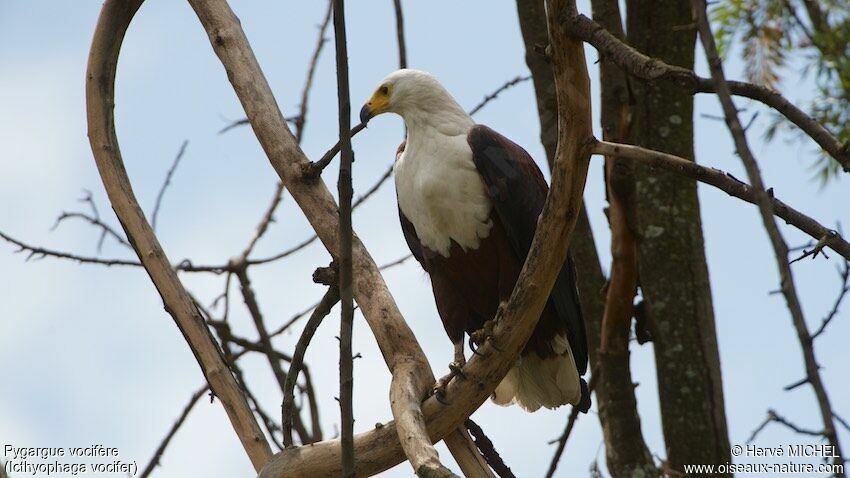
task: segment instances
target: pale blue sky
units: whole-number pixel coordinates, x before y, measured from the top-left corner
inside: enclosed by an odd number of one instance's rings
[[[95,443],[118,447],[122,457],[144,464],[203,376],[143,270],[87,266],[48,259],[27,263],[6,243],[0,244],[0,298],[3,304],[0,334],[0,446],[85,446]],[[183,140],[190,142],[159,216],[160,238],[171,261],[223,262],[243,249],[272,194],[276,177],[247,127],[219,136],[216,131],[244,114],[196,18],[185,1],[148,0],[129,30],[118,72],[116,118],[122,149],[140,203],[150,211],[165,173]],[[115,225],[87,143],[83,94],[86,54],[101,1],[2,0],[0,12],[0,230],[28,242],[87,255],[96,254],[97,232],[81,224],[68,223],[52,233],[50,227],[61,210],[78,210],[83,188],[92,190],[104,218]],[[820,427],[813,395],[807,386],[787,394],[780,389],[803,376],[801,353],[782,297],[767,294],[779,285],[773,257],[755,208],[700,185],[707,252],[716,314],[731,442],[742,443],[770,407],[809,429]],[[514,1],[457,1],[405,2],[409,65],[433,72],[464,106],[471,107],[504,81],[526,72]],[[306,66],[326,4],[320,1],[232,2],[285,114],[296,112]],[[766,146],[759,138],[769,116],[762,113],[750,138],[767,182],[779,197],[828,225],[850,222],[847,179],[820,190],[807,168],[814,157],[813,146],[779,141]],[[218,403],[201,402],[169,448],[155,477],[252,476],[252,469]],[[526,412],[487,404],[474,415],[518,476],[543,476],[553,449],[547,442],[560,434],[569,410]],[[353,112],[397,62],[392,1],[350,2],[347,10]],[[313,269],[328,262],[328,254],[317,243],[285,261],[251,270],[267,321],[273,328],[318,299],[323,291],[308,280]],[[442,374],[452,352],[435,312],[427,277],[411,262],[386,273],[390,288],[438,374]],[[387,396],[389,376],[364,321],[356,321],[355,347],[364,357],[355,363],[356,430],[362,431],[390,417]],[[539,161],[543,156],[532,87],[527,82],[505,93],[475,117],[524,146]],[[389,183],[355,215],[355,229],[380,264],[407,253],[397,222],[393,188]],[[303,147],[315,159],[335,141],[337,125],[332,41],[318,64]],[[399,117],[377,117],[356,139],[355,194],[371,186],[390,163],[403,131]],[[843,311],[817,345],[817,354],[836,411],[850,417],[850,384],[845,367],[850,356],[844,340],[850,332],[847,313]],[[321,328],[307,357],[320,396],[325,434],[333,436],[337,419],[336,321],[334,317]],[[723,123],[698,117],[721,112],[713,96],[697,97],[697,161],[746,178]],[[830,260],[804,261],[793,266],[809,324],[817,324],[831,306],[837,289],[835,253]],[[664,457],[651,345],[632,347],[632,363],[644,433],[653,452]],[[556,476],[584,476],[594,458],[605,464],[599,422],[592,413],[578,421]],[[282,250],[309,236],[309,228],[293,201],[286,196],[275,223],[256,251],[259,257]],[[604,265],[610,261],[600,162],[594,159],[585,197]],[[276,414],[281,398],[264,358],[250,355],[242,362],[266,409]],[[183,274],[189,289],[208,302],[221,291],[223,278]],[[792,71],[784,86],[794,100],[811,98],[811,83]],[[774,425],[758,439],[764,445],[808,442]],[[236,331],[251,338],[256,335],[237,299],[233,318]],[[107,240],[103,256],[132,258],[126,250]],[[799,231],[782,227],[791,246],[807,241]],[[409,465],[403,464],[382,476],[412,476]],[[291,349],[297,334],[278,339],[281,349]],[[737,78],[742,65],[734,58],[728,69]],[[337,178],[331,170],[324,179],[333,187]],[[590,65],[597,94],[596,64]]]

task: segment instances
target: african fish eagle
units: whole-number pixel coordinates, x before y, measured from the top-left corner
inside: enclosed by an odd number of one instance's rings
[[[529,250],[548,190],[544,177],[532,158],[523,148],[486,126],[476,124],[439,82],[430,73],[403,68],[382,80],[359,114],[364,123],[376,115],[391,111],[401,116],[407,128],[407,138],[397,150],[394,173],[400,220],[405,239],[413,255],[429,275],[437,308],[444,327],[454,346],[454,361],[450,366],[451,374],[440,381],[438,387],[444,387],[455,375],[461,375],[465,363],[464,334],[472,334],[494,317],[501,302],[508,301]],[[569,403],[587,411],[590,401],[586,383],[581,377],[587,370],[587,344],[572,260],[568,258],[561,270],[545,307],[533,333],[515,364],[495,390],[491,400],[500,405],[517,404],[529,412],[543,407],[552,408]]]

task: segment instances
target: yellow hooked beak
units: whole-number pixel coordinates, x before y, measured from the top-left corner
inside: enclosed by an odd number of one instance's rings
[[[390,89],[388,85],[383,85],[376,90],[371,97],[362,108],[360,112],[360,121],[365,124],[373,117],[386,112],[389,110],[389,103]]]

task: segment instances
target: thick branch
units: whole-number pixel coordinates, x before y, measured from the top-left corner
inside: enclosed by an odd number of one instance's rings
[[[189,344],[213,392],[221,400],[235,430],[255,468],[259,470],[271,457],[271,450],[242,392],[224,361],[219,348],[211,336],[201,315],[177,277],[134,196],[122,159],[114,126],[114,85],[118,56],[126,29],[142,2],[138,0],[106,0],[100,15],[90,51],[86,85],[87,113],[89,138],[96,163],[111,203],[130,241],[164,301],[166,310],[170,313]]]

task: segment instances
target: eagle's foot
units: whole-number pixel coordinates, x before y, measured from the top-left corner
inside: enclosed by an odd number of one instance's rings
[[[496,344],[494,334],[495,320],[492,319],[485,322],[480,329],[470,334],[471,342],[481,345],[488,341],[489,341],[491,346],[496,350],[500,352],[503,351]],[[480,352],[474,352],[477,353],[480,355]]]
[[[462,379],[466,379],[466,376],[462,369],[465,363],[451,362],[448,366],[450,371],[450,375],[453,374],[453,375]]]
[[[466,377],[462,369],[465,364],[465,360],[462,362],[451,362],[449,365],[449,373],[436,381],[435,385],[432,390],[432,393],[439,402],[445,405],[449,403],[445,400],[446,390],[450,382],[455,378],[465,379]]]

